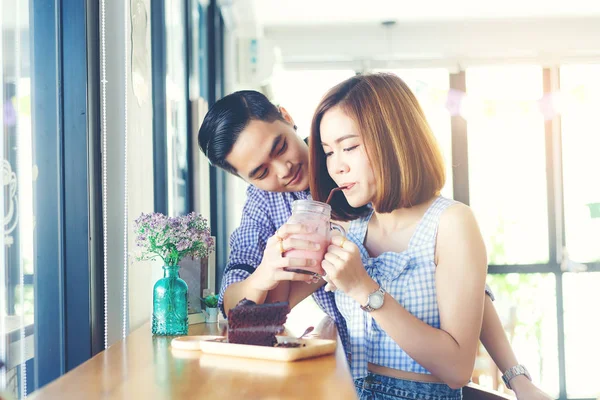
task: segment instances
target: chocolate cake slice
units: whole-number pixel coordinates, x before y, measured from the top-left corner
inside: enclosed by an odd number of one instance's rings
[[[233,343],[266,346],[272,347],[277,343],[276,334],[283,332],[285,323],[289,312],[289,306],[288,302],[284,302],[261,304],[257,304],[250,300],[244,298],[233,308],[228,311],[228,342]]]

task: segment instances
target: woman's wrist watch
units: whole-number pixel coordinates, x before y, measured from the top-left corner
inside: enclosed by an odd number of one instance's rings
[[[512,388],[510,384],[510,380],[519,375],[525,375],[530,381],[532,380],[530,375],[528,371],[525,366],[524,366],[520,364],[515,366],[514,366],[505,371],[503,375],[502,374],[502,378],[507,388],[511,389],[512,391]]]
[[[367,304],[359,306],[363,311],[370,312],[378,309],[382,307],[384,303],[385,292],[380,285],[377,290],[368,295]]]

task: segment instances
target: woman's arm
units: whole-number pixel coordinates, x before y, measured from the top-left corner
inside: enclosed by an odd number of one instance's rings
[[[510,344],[495,308],[491,300],[486,296],[484,307],[484,311],[480,339],[482,343],[501,372],[505,371],[509,368],[518,364],[516,357]]]

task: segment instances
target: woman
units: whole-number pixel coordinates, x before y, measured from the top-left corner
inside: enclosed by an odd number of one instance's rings
[[[472,211],[466,205],[441,197],[439,193],[445,181],[442,157],[417,100],[405,84],[393,74],[379,74],[353,77],[330,90],[317,108],[313,121],[310,139],[310,186],[313,199],[324,202],[332,189],[342,186],[344,195],[337,195],[332,202],[332,219],[349,221],[348,240],[335,236],[322,264],[330,283],[337,288],[335,301],[347,323],[351,339],[351,368],[360,398],[415,398],[462,399],[461,388],[471,379],[482,322],[487,261],[485,247]]]
[[[295,199],[308,197],[308,178],[292,193],[283,193],[291,187],[270,182],[278,176],[273,174],[270,181],[249,179],[249,172],[261,164],[276,171],[278,164],[295,165],[308,165],[308,146],[296,137],[292,117],[282,108],[277,108],[262,94],[252,91],[241,91],[229,95],[218,101],[209,111],[198,134],[199,144],[212,163],[248,180],[252,185],[249,190],[241,226],[232,237],[231,250],[227,271],[224,276],[220,299],[230,299],[228,308],[244,297],[252,298],[258,302],[273,301],[279,298],[274,292],[285,289],[282,299],[288,299],[289,283],[302,293],[289,299],[292,306],[324,284],[310,285],[303,283],[285,281],[291,273],[281,271],[287,264],[279,251],[282,244],[287,248],[293,245],[289,240],[279,244],[274,236],[278,226],[280,237],[286,237],[299,229],[288,224],[281,226],[290,216],[291,202]],[[486,299],[481,339],[497,364],[504,371],[517,363],[491,301]],[[324,293],[321,288],[316,294],[317,301],[338,323],[338,329],[343,340],[346,326],[335,306],[331,293]],[[524,376],[518,376],[510,381],[520,400],[534,399],[529,395],[539,390]],[[257,157],[257,148],[273,142],[283,134],[285,140],[276,147],[276,156]],[[251,283],[255,285],[246,291],[242,285]],[[257,296],[254,287],[259,287]],[[274,147],[269,145],[267,151]]]

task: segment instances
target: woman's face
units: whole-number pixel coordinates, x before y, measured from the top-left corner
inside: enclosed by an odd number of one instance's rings
[[[372,168],[366,153],[361,135],[354,121],[339,107],[334,107],[324,114],[320,124],[321,140],[321,145],[326,156],[328,173],[339,187],[347,186],[343,192],[349,204],[356,208],[370,203],[376,195],[376,183]]]

